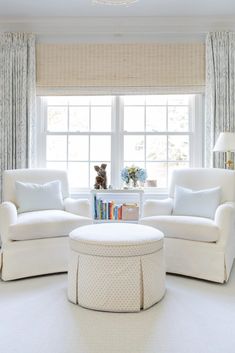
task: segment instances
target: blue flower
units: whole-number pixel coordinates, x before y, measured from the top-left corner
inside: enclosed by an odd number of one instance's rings
[[[129,183],[130,179],[134,180],[132,181],[137,181],[144,182],[147,178],[147,173],[145,169],[134,166],[130,166],[132,167],[126,167],[121,170],[121,177],[124,182]]]
[[[124,182],[129,183],[130,178],[129,174],[128,167],[126,167],[122,169],[121,172],[121,177]]]
[[[147,178],[147,171],[145,169],[141,168],[140,167],[137,171],[136,175],[137,179],[141,182],[145,182]]]

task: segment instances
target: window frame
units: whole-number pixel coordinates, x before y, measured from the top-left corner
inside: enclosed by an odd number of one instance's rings
[[[124,131],[124,100],[121,96],[119,99],[120,109],[119,107],[120,124],[120,128],[119,132],[120,138],[120,145],[122,148],[120,155],[120,169],[123,168],[125,162],[124,159],[124,137],[127,136],[144,135],[144,141],[145,159],[144,163],[146,169],[146,136],[176,136],[185,135],[189,136],[189,162],[189,168],[202,167],[203,165],[203,153],[202,153],[204,144],[203,135],[203,118],[204,114],[203,107],[203,102],[204,98],[202,94],[192,94],[191,100],[189,106],[190,111],[189,114],[189,132],[170,132],[166,131],[162,132],[135,131],[131,132]],[[157,188],[158,191],[162,192],[166,191],[169,185],[169,172],[167,166],[167,173],[166,188]],[[167,141],[167,159],[164,161],[160,161],[163,163],[168,163],[168,138]],[[157,190],[155,188],[146,188],[146,190],[151,191]],[[153,105],[145,105],[145,110],[147,106],[155,106]],[[158,161],[151,161],[154,163],[158,163]],[[136,161],[136,165],[137,164],[141,162]],[[136,106],[142,106],[142,104]],[[177,106],[176,104],[171,106]],[[132,107],[136,105],[133,104]]]
[[[39,135],[37,141],[37,149],[38,153],[37,166],[42,168],[46,168],[47,159],[46,158],[46,144],[47,136],[67,136],[66,149],[66,162],[68,169],[68,162],[76,162],[74,161],[69,161],[68,151],[68,147],[69,141],[68,136],[88,136],[89,143],[88,144],[88,153],[90,157],[90,136],[110,136],[111,142],[111,148],[110,161],[102,161],[105,163],[110,163],[110,168],[111,180],[112,178],[112,152],[113,148],[112,144],[114,132],[115,122],[114,99],[112,97],[111,104],[111,131],[107,132],[99,131],[100,132],[89,131],[79,132],[81,131],[72,132],[68,131],[58,132],[47,132],[47,105],[45,97],[37,97],[37,107],[38,105],[37,113],[40,118],[36,120],[38,121],[37,130],[39,131]],[[81,162],[88,163],[88,179],[90,184],[90,165],[97,162],[93,160],[89,159],[87,160],[77,161],[78,163]],[[83,188],[72,188],[73,192],[87,191],[91,189],[88,186]],[[92,106],[95,107],[103,107],[108,105],[97,105],[89,105],[89,121],[91,117],[90,111]],[[76,106],[75,104],[70,106]],[[55,160],[50,162],[56,162]],[[87,104],[83,106],[88,106]]]
[[[124,136],[129,135],[143,135],[143,132],[124,132],[124,104],[122,96],[113,96],[111,106],[111,132],[58,132],[47,132],[47,106],[45,97],[41,96],[37,96],[37,122],[36,126],[37,132],[37,141],[36,139],[37,150],[36,167],[46,168],[46,141],[47,135],[89,135],[89,141],[91,136],[107,135],[111,137],[111,151],[110,172],[111,176],[109,184],[110,184],[115,188],[119,188],[122,186],[122,182],[120,178],[120,171],[124,165]],[[193,94],[190,106],[191,108],[189,124],[189,132],[144,132],[145,138],[145,148],[146,146],[146,136],[163,135],[170,135],[174,136],[181,135],[189,135],[189,167],[202,167],[204,163],[203,154],[204,141],[203,136],[204,131],[203,127],[204,113],[204,94]],[[152,193],[152,192],[161,194],[166,192],[167,188],[158,188],[145,188],[147,192]],[[91,188],[73,188],[72,190],[73,194],[84,192],[89,192]],[[84,161],[89,163],[89,179],[90,177],[90,163],[95,163],[90,160]],[[66,153],[68,158],[68,146]],[[169,180],[167,180],[167,185],[169,185]],[[167,179],[169,176],[168,171],[167,173]],[[145,149],[145,157],[146,155],[146,147]],[[67,147],[68,145],[68,138],[67,140]],[[146,164],[146,157],[145,159],[145,166]]]

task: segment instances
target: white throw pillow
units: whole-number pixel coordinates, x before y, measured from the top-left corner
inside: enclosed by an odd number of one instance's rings
[[[15,183],[16,191],[16,200],[19,207],[18,210],[19,213],[26,212],[41,210],[46,210],[53,209],[60,210],[64,209],[61,188],[61,184],[59,180],[55,180],[44,184],[40,184],[17,182]]]
[[[174,202],[173,214],[176,215],[193,216],[209,218],[214,219],[215,212],[220,203],[221,197],[221,188],[217,187],[209,189],[199,190],[193,190],[186,188],[175,185],[175,189]]]

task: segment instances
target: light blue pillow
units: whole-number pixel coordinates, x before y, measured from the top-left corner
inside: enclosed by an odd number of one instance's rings
[[[186,188],[175,185],[175,189],[174,202],[173,214],[176,215],[193,216],[209,218],[214,219],[215,212],[220,203],[221,199],[221,188],[217,187],[209,189],[199,190],[193,190]]]
[[[15,182],[16,192],[16,200],[19,207],[18,210],[19,213],[26,212],[41,210],[55,209],[60,210],[64,209],[62,194],[61,189],[61,184],[59,180],[57,180],[42,184],[27,183],[19,182]]]

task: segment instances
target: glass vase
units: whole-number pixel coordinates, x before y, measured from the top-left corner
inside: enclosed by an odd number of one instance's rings
[[[135,188],[139,187],[138,180],[134,178],[130,180],[131,184],[131,188]]]

